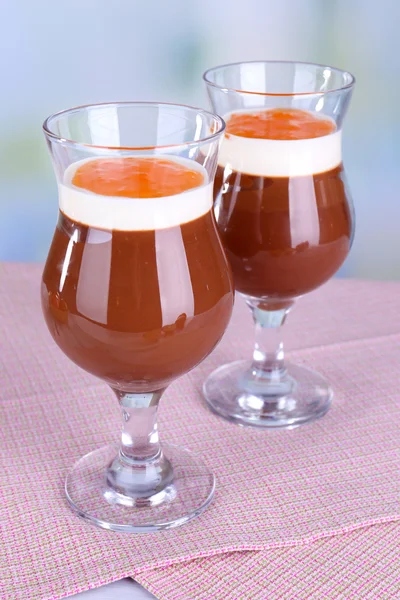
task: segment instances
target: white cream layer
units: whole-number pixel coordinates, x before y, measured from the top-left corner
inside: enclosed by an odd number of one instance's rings
[[[101,195],[86,191],[81,188],[74,186],[71,182],[78,167],[89,160],[78,161],[72,164],[65,171],[63,183],[59,183],[59,207],[62,212],[73,221],[92,227],[105,230],[139,231],[165,229],[184,224],[199,218],[211,210],[213,202],[213,190],[206,171],[202,166],[192,160],[167,156],[155,157],[177,162],[193,170],[197,170],[203,174],[205,183],[201,186],[175,195],[155,198],[136,198]]]
[[[331,134],[316,138],[296,140],[277,140],[241,137],[228,133],[224,138],[221,144],[218,162],[219,166],[243,173],[267,177],[292,177],[308,175],[329,171],[339,165],[342,161],[341,131],[337,131]],[[229,120],[231,113],[223,118]],[[247,113],[252,111],[242,111]]]

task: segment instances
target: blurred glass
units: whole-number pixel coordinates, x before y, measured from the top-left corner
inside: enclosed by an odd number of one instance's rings
[[[400,279],[400,242],[397,230],[400,214],[397,181],[397,168],[400,158],[398,105],[400,56],[400,38],[397,27],[400,17],[400,4],[395,0],[332,0],[325,2],[318,0],[252,0],[231,2],[227,0],[194,2],[183,0],[133,2],[129,0],[71,0],[67,3],[55,3],[50,0],[3,2],[0,24],[0,61],[3,89],[0,99],[0,260],[36,261],[45,259],[57,215],[56,184],[46,157],[46,150],[41,131],[41,123],[48,114],[73,105],[120,100],[150,100],[188,103],[206,107],[207,103],[201,77],[204,70],[215,65],[242,60],[273,59],[308,61],[330,64],[354,72],[357,82],[344,139],[344,159],[356,207],[357,221],[355,242],[351,254],[339,274],[345,276]]]

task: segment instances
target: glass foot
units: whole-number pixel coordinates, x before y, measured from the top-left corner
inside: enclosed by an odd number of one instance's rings
[[[215,477],[198,458],[186,449],[163,443],[162,448],[164,456],[173,468],[173,475],[167,486],[148,497],[138,496],[134,497],[121,493],[110,487],[107,481],[107,472],[115,460],[119,448],[113,445],[103,447],[86,455],[77,462],[66,478],[65,489],[68,502],[73,511],[80,517],[100,527],[111,530],[142,533],[171,528],[184,524],[202,513],[211,502],[215,488]]]
[[[227,419],[242,425],[264,428],[292,428],[321,417],[328,411],[333,397],[332,389],[326,379],[313,370],[301,366],[286,364],[286,374],[278,378],[266,378],[255,371],[253,365],[250,361],[239,361],[218,367],[208,378],[203,385],[203,394],[211,409],[216,413]]]

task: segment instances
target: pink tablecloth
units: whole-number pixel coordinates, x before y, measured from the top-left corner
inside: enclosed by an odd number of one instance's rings
[[[336,394],[332,409],[321,421],[292,431],[256,431],[237,427],[214,416],[204,407],[199,391],[202,380],[216,366],[227,360],[248,356],[252,343],[252,324],[244,306],[238,301],[230,328],[217,350],[195,371],[173,384],[163,399],[160,421],[162,438],[185,445],[202,456],[219,478],[215,502],[200,518],[184,527],[165,532],[132,536],[96,530],[78,520],[67,510],[62,489],[65,472],[80,455],[115,438],[119,427],[119,410],[106,386],[79,370],[56,348],[44,326],[39,305],[40,267],[0,264],[0,342],[1,458],[0,483],[3,548],[0,558],[1,598],[54,599],[131,575],[164,600],[220,600],[298,598],[400,598],[399,524],[400,514],[400,284],[335,281],[301,301],[287,324],[287,344],[293,359],[315,367],[333,382]]]

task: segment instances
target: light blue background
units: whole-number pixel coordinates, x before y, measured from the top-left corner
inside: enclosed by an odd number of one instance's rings
[[[291,59],[324,63],[347,69],[356,75],[357,83],[344,131],[345,166],[356,206],[357,224],[355,245],[340,274],[348,276],[400,279],[399,183],[400,83],[400,3],[395,0],[282,0],[102,0],[2,0],[2,17],[0,21],[0,64],[2,91],[0,98],[0,260],[36,261],[45,259],[57,215],[56,186],[41,129],[42,122],[48,114],[74,105],[115,100],[149,100],[172,101],[208,106],[201,75],[206,68],[220,63],[258,59]]]

